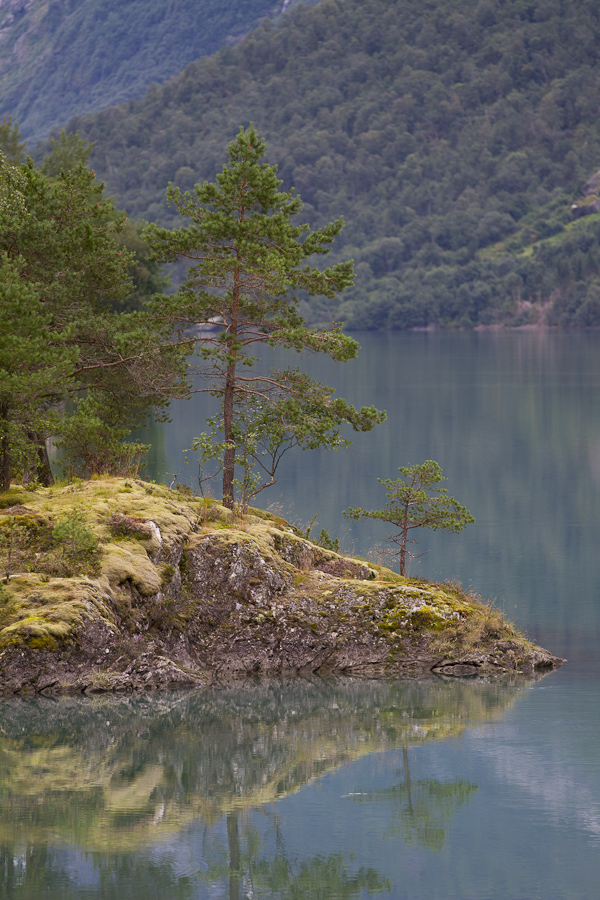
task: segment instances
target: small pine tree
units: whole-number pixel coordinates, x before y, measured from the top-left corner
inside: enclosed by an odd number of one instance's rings
[[[369,518],[378,519],[395,525],[400,531],[390,535],[388,540],[399,548],[395,553],[400,557],[400,575],[406,575],[406,555],[413,556],[407,549],[407,544],[415,542],[409,539],[409,534],[413,529],[425,527],[434,530],[442,530],[458,533],[475,520],[469,511],[452,497],[448,497],[447,489],[433,486],[445,480],[438,463],[428,459],[424,464],[398,468],[402,477],[395,480],[387,479],[377,479],[387,489],[388,503],[384,509],[370,511],[359,508],[352,508],[344,512],[344,516],[354,519]]]

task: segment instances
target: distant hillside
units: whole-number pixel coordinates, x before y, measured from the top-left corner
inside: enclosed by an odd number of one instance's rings
[[[160,83],[177,74],[191,61],[238,40],[264,17],[278,14],[291,0],[160,0],[0,0],[0,116],[11,115],[18,121],[26,138],[34,141],[46,137],[52,126],[65,124],[72,115],[90,112],[143,95],[150,82]]]
[[[323,0],[315,7],[298,6],[275,27],[266,20],[239,44],[190,64],[178,78],[149,89],[144,99],[73,120],[70,127],[97,143],[92,162],[109,189],[132,214],[174,224],[174,213],[164,205],[164,188],[170,179],[185,189],[215,175],[240,124],[253,120],[267,140],[269,161],[278,162],[285,186],[294,185],[304,199],[306,217],[313,226],[343,214],[348,224],[336,253],[355,258],[358,278],[338,306],[305,307],[304,311],[313,321],[336,317],[355,327],[387,328],[541,322],[569,325],[600,325],[600,214],[593,213],[572,223],[570,207],[587,193],[583,186],[600,166],[600,4],[595,0]],[[593,210],[593,195],[585,211]]]

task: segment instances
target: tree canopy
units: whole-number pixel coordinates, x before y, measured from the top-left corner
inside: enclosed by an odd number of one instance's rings
[[[7,488],[11,473],[28,469],[28,458],[44,451],[44,439],[50,434],[60,434],[57,404],[86,390],[103,425],[128,432],[154,408],[164,409],[170,397],[184,390],[181,350],[173,346],[167,329],[143,313],[118,314],[111,307],[127,300],[133,287],[128,272],[134,258],[114,240],[124,226],[124,218],[103,195],[103,186],[83,164],[52,177],[35,168],[31,160],[17,167],[0,155],[0,264],[2,268],[2,317],[5,325],[0,330],[0,429],[3,483]],[[50,478],[47,458],[37,472],[37,477]]]
[[[75,365],[75,352],[66,345],[73,333],[70,328],[55,332],[52,339],[48,341],[48,330],[51,324],[51,315],[44,310],[36,285],[20,281],[25,262],[20,257],[13,261],[4,253],[0,261],[0,489],[8,490],[12,469],[27,469],[31,456],[32,435],[38,432],[50,433],[56,425],[55,411],[48,405],[48,398],[54,395],[58,384],[63,384]]]

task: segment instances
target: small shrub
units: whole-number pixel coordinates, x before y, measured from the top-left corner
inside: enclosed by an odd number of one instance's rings
[[[326,529],[321,529],[319,536],[316,542],[317,545],[334,552],[339,553],[340,547],[340,541],[336,538],[333,540]]]
[[[71,567],[77,567],[92,570],[96,569],[100,553],[100,548],[98,540],[91,528],[86,524],[83,514],[78,510],[73,510],[68,516],[60,520],[54,527],[52,532],[54,541],[64,561]]]
[[[68,577],[77,572],[85,571],[91,574],[96,574],[100,551],[99,544],[93,532],[85,523],[82,513],[74,511],[54,525],[23,508],[18,510],[18,514],[0,517],[0,568],[7,582],[17,572],[37,572],[48,580],[48,576],[59,576]]]
[[[99,397],[89,394],[86,398],[78,401],[76,413],[63,422],[61,436],[56,446],[64,451],[63,470],[69,477],[78,476],[91,477],[106,474],[124,477],[136,478],[139,472],[142,458],[149,450],[149,445],[124,440],[130,432],[130,428],[121,422]]]
[[[320,571],[342,578],[351,579],[370,580],[373,576],[368,567],[351,561],[346,559],[341,558],[329,560],[318,564],[314,567]]]
[[[120,513],[113,513],[110,518],[108,524],[111,531],[115,536],[128,537],[132,537],[144,539],[152,536],[152,531],[150,527],[141,520],[130,517]]]
[[[450,496],[445,488],[435,486],[445,480],[438,463],[430,459],[422,464],[398,468],[402,477],[395,480],[387,479],[377,479],[386,489],[388,500],[386,507],[379,510],[365,510],[359,507],[344,511],[344,516],[353,519],[372,518],[392,524],[398,530],[388,534],[388,541],[397,548],[393,553],[399,557],[401,576],[406,575],[406,558],[419,558],[408,550],[408,544],[416,543],[410,536],[415,528],[424,528],[458,533],[475,520],[469,511]]]
[[[322,528],[317,539],[316,540],[312,539],[315,544],[333,552],[339,553],[340,547],[340,541],[336,538],[332,538],[327,530]],[[299,535],[310,541],[311,539],[311,533],[316,521],[318,517],[318,513],[313,516],[313,517],[309,524],[304,528],[299,528],[298,531]]]

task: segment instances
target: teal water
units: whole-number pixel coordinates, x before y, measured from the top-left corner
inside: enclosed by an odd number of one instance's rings
[[[414,551],[425,555],[411,563],[410,573],[438,580],[453,579],[497,602],[519,626],[563,656],[600,661],[598,534],[600,523],[600,333],[466,332],[458,333],[356,333],[361,349],[358,359],[342,365],[314,356],[301,361],[308,372],[357,405],[372,404],[387,410],[388,420],[371,433],[354,436],[350,450],[289,454],[277,484],[260,495],[261,506],[272,505],[297,524],[307,525],[318,512],[315,534],[323,527],[341,539],[342,548],[365,555],[385,551],[386,528],[382,523],[344,520],[342,512],[350,507],[378,508],[385,505],[385,493],[376,478],[396,478],[398,467],[434,458],[441,465],[449,492],[470,509],[477,521],[458,536],[422,531]],[[203,429],[208,402],[204,395],[173,407],[173,424],[156,431],[149,477],[169,482],[173,474],[197,487],[195,460],[185,466],[183,451]]]
[[[411,563],[413,574],[458,580],[495,602],[534,639],[569,661],[560,670],[536,682],[500,685],[434,680],[420,684],[361,681],[254,683],[202,693],[127,698],[8,700],[0,702],[0,898],[91,898],[309,898],[313,900],[378,896],[410,900],[586,900],[597,897],[600,878],[600,553],[600,334],[523,333],[360,334],[361,357],[345,367],[309,359],[310,372],[356,403],[373,403],[388,410],[388,421],[372,435],[359,435],[349,452],[297,455],[291,458],[271,498],[293,521],[306,523],[319,511],[318,525],[341,537],[343,547],[365,554],[386,538],[378,523],[348,523],[340,513],[350,506],[378,507],[385,501],[376,477],[394,477],[399,466],[434,458],[441,464],[450,491],[478,520],[461,535],[423,535],[416,550],[427,554]],[[194,468],[182,466],[182,451],[203,428],[203,401],[197,398],[173,409],[173,424],[154,434],[153,478],[169,481],[175,471],[192,484]]]

